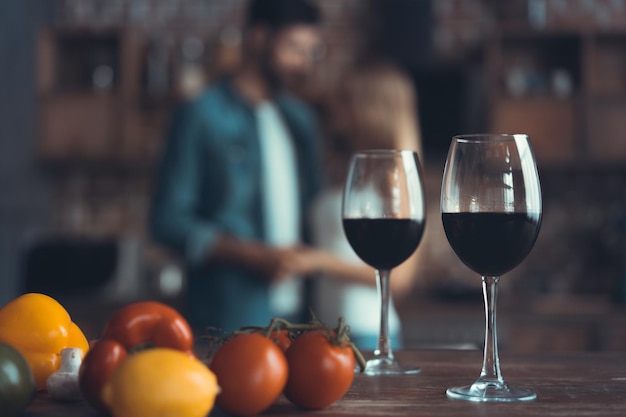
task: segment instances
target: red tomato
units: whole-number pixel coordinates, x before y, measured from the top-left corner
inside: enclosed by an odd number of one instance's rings
[[[279,347],[268,338],[258,333],[248,333],[235,336],[219,348],[213,357],[209,368],[216,374],[221,391],[216,400],[217,406],[229,413],[239,416],[252,416],[258,414],[269,407],[283,391],[288,377],[288,368],[285,356]]]
[[[333,339],[333,333],[327,330],[313,330],[305,333],[296,338],[286,353],[289,369],[289,377],[284,393],[289,400],[300,407],[308,409],[320,409],[338,400],[347,392],[351,385],[354,377],[355,359],[354,354],[347,340],[334,344]]]

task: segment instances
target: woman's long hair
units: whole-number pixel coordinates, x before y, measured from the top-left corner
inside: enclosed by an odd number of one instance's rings
[[[356,65],[341,77],[336,89],[332,94],[327,116],[328,149],[332,162],[345,166],[352,153],[366,149],[408,149],[417,151],[422,156],[421,136],[419,127],[415,88],[413,83],[405,73],[391,64],[382,62]]]

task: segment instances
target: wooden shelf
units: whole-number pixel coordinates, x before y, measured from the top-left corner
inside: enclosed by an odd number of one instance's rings
[[[52,93],[75,92],[96,92],[104,90],[117,90],[121,88],[121,77],[122,59],[121,52],[124,47],[125,36],[123,29],[88,29],[47,28],[41,31],[39,38],[39,92],[43,94]]]

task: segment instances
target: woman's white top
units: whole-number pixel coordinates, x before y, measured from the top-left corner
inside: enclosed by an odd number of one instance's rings
[[[314,288],[313,311],[325,324],[332,327],[336,325],[339,317],[343,316],[350,327],[352,334],[378,336],[380,324],[380,300],[375,284],[376,280],[375,271],[372,268],[372,285],[347,282],[327,276],[322,276],[314,281]],[[321,193],[314,202],[311,212],[311,224],[313,244],[317,247],[331,252],[346,261],[358,264],[363,263],[350,245],[343,230],[342,219],[342,190],[338,188],[331,188]],[[394,306],[390,302],[389,319],[389,333],[391,337],[400,334],[400,321]],[[391,279],[394,279],[392,270]]]

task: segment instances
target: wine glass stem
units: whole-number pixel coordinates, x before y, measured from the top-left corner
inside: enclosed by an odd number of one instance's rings
[[[498,346],[496,320],[496,310],[497,292],[499,277],[482,277],[482,284],[486,317],[486,323],[483,364],[481,374],[479,380],[486,382],[504,382],[501,374],[498,350]]]
[[[380,308],[381,312],[380,317],[380,327],[379,336],[376,349],[374,352],[374,356],[380,358],[386,358],[393,360],[394,358],[390,344],[389,333],[389,315],[390,293],[389,286],[390,270],[376,270],[377,282],[377,286],[380,299]]]

